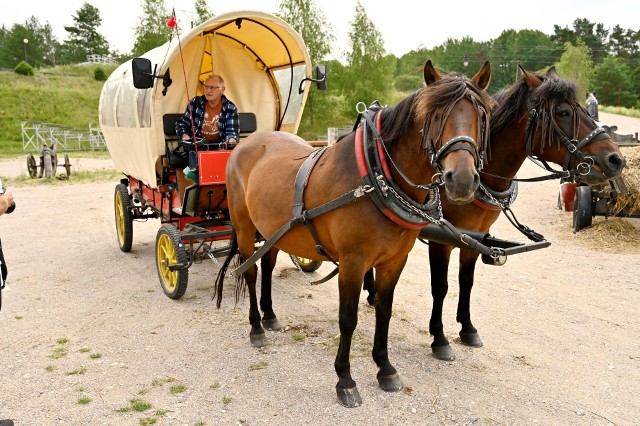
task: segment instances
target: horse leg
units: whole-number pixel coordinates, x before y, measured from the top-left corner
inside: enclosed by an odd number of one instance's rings
[[[389,361],[388,354],[388,341],[389,325],[392,314],[392,307],[395,287],[406,262],[407,256],[403,259],[388,267],[376,270],[377,298],[375,306],[376,318],[374,341],[372,356],[379,369],[377,376],[380,388],[385,391],[390,392],[400,391],[403,387],[402,382],[396,370]]]
[[[243,275],[249,294],[250,303],[249,314],[249,321],[251,326],[250,335],[250,341],[253,347],[264,347],[268,342],[265,335],[265,332],[261,325],[261,316],[258,307],[256,288],[257,275],[258,267],[254,264],[245,271]],[[241,220],[237,220],[234,224],[236,230],[238,245],[242,259],[247,260],[254,252],[255,248],[256,232],[255,228],[251,222],[245,222],[240,225],[236,224]]]
[[[273,310],[272,305],[272,273],[276,263],[279,249],[273,248],[267,252],[267,254],[261,258],[261,284],[260,307],[263,313],[262,320],[263,327],[268,330],[280,330],[281,327]]]
[[[356,407],[362,404],[362,400],[360,396],[355,382],[352,378],[350,370],[350,350],[354,331],[357,325],[358,318],[357,318],[361,284],[363,281],[364,271],[358,273],[345,262],[341,262],[339,276],[338,280],[339,284],[339,319],[340,341],[334,364],[334,367],[339,379],[336,385],[336,392],[339,402],[344,406],[350,408]]]
[[[368,292],[367,301],[369,305],[374,305],[375,301],[375,285],[374,270],[370,269],[365,273],[364,280],[363,289]]]
[[[455,357],[449,343],[444,334],[442,316],[443,306],[444,300],[448,291],[448,268],[452,247],[429,241],[429,260],[431,275],[431,290],[433,302],[431,316],[429,324],[429,332],[433,337],[433,341],[431,345],[432,353],[437,359],[447,361],[453,361]]]
[[[465,250],[460,252],[460,263],[459,278],[460,292],[456,319],[461,325],[460,337],[463,344],[474,347],[480,347],[484,345],[471,321],[470,312],[470,301],[472,286],[473,288],[475,267],[479,254],[475,252],[470,252]]]

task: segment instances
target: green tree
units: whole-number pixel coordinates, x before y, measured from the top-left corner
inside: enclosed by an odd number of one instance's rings
[[[138,23],[135,29],[135,40],[132,52],[132,56],[139,56],[154,48],[166,43],[170,38],[172,29],[166,27],[166,22],[169,18],[170,14],[167,10],[164,0],[142,0],[142,4],[143,14]]]
[[[21,61],[25,60],[35,68],[39,68],[45,65],[51,65],[58,45],[57,41],[53,38],[50,24],[42,25],[35,16],[31,16],[23,25],[15,23],[9,31],[3,26],[0,32],[0,67],[9,68],[13,68]],[[27,43],[23,42],[26,38]]]
[[[616,57],[608,57],[603,60],[603,63],[595,67],[591,87],[597,94],[599,103],[608,105],[630,107],[635,106],[638,100],[638,95],[633,93],[633,86],[631,68]]]
[[[206,0],[195,0],[195,8],[197,15],[195,22],[193,22],[193,26],[196,26],[202,23],[215,16],[208,8]]]
[[[586,92],[590,86],[591,79],[594,71],[593,65],[591,58],[590,49],[583,42],[578,41],[576,47],[568,42],[565,45],[565,50],[556,66],[557,73],[563,78],[574,80],[578,86],[579,90],[578,94],[583,101],[586,97]]]
[[[602,23],[593,23],[586,19],[582,18],[578,18],[573,23],[572,30],[565,26],[564,28],[554,24],[554,34],[550,38],[561,45],[565,45],[567,42],[576,45],[580,39],[590,50],[593,63],[598,64],[603,60],[607,53],[608,38],[609,30],[605,29]]]
[[[551,40],[550,36],[536,30],[517,30],[510,29],[502,32],[500,36],[492,42],[490,53],[492,64],[492,70],[491,91],[496,91],[512,84],[519,77],[518,64],[529,71],[536,71],[544,69],[559,61],[563,50],[558,47],[556,43]]]
[[[324,61],[331,52],[331,45],[335,39],[331,27],[323,13],[316,6],[314,0],[280,0],[279,5],[279,12],[276,14],[298,32],[304,41],[310,57],[312,65],[316,65]],[[335,111],[334,98],[324,92],[312,89],[309,93],[305,107],[303,118],[299,131],[301,135],[308,133],[317,133],[322,129],[315,126],[317,121],[325,123],[333,118],[331,112]],[[305,137],[313,137],[309,135]]]
[[[354,20],[349,35],[349,42],[350,50],[347,54],[346,84],[342,88],[345,97],[342,111],[348,116],[356,117],[356,106],[360,101],[368,105],[375,100],[379,100],[383,104],[389,102],[391,97],[394,79],[394,72],[396,68],[396,56],[386,54],[381,33],[369,19],[359,0],[356,4]]]
[[[101,24],[102,20],[98,9],[87,2],[86,1],[76,13],[76,15],[72,15],[75,25],[64,27],[68,34],[68,39],[64,41],[61,50],[61,61],[65,63],[77,63],[86,61],[87,55],[92,54],[105,55],[109,53],[109,45],[105,37],[100,34],[97,29]]]

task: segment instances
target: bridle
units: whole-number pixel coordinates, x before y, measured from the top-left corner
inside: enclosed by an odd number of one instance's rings
[[[604,128],[598,126],[583,138],[579,140],[574,137],[570,138],[553,120],[549,120],[549,126],[559,140],[567,149],[563,162],[563,169],[564,175],[560,178],[567,179],[571,179],[577,176],[583,176],[589,174],[593,166],[597,160],[582,153],[581,149],[593,142],[609,137]],[[532,153],[535,128],[539,127],[537,121],[545,109],[535,106],[541,103],[536,97],[529,97],[527,104],[529,111],[527,124],[525,134],[525,144],[527,155],[538,164],[541,164],[547,171],[557,172],[544,161],[536,159]],[[587,117],[587,113],[576,101],[571,102],[574,120],[579,120],[579,111],[582,110]],[[577,164],[575,169],[568,169],[573,161],[577,159]]]
[[[422,143],[426,148],[429,153],[431,160],[431,164],[435,167],[438,172],[434,177],[434,181],[438,180],[442,184],[441,177],[444,173],[441,161],[449,153],[459,150],[465,150],[471,153],[474,159],[474,163],[476,170],[480,171],[483,167],[485,154],[487,148],[489,137],[489,128],[487,121],[488,114],[484,105],[478,101],[477,97],[465,82],[458,94],[446,105],[443,113],[435,140],[431,136],[431,129],[434,125],[436,114],[431,114],[431,120],[426,119],[422,130],[421,131],[423,139]],[[441,144],[440,148],[436,148],[435,141],[440,141],[444,130],[444,126],[452,110],[457,103],[465,97],[469,99],[477,112],[478,126],[481,130],[481,134],[480,145],[472,137],[464,135],[458,135]]]

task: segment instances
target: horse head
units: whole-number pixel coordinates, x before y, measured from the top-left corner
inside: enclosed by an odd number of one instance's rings
[[[422,133],[423,144],[430,153],[432,165],[438,170],[434,178],[440,180],[444,187],[448,200],[455,204],[464,204],[473,200],[474,194],[480,183],[479,171],[482,167],[489,139],[489,119],[491,108],[493,102],[485,90],[489,83],[491,73],[490,64],[487,60],[480,70],[470,79],[464,76],[456,74],[441,76],[429,60],[424,66],[424,80],[427,86],[418,97],[415,108],[416,122],[424,122]]]
[[[525,137],[528,153],[539,156],[544,149],[551,151],[546,153],[545,157],[556,156],[552,161],[563,166],[565,170],[576,168],[579,173],[578,179],[589,185],[597,185],[620,176],[625,165],[626,161],[619,148],[602,127],[597,124],[577,100],[577,87],[572,81],[559,78],[554,66],[549,69],[544,76],[537,76],[525,70],[520,66],[524,81],[530,90],[528,103],[529,117]]]

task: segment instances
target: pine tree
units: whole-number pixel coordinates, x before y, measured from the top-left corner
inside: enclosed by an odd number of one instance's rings
[[[105,37],[100,34],[97,29],[102,23],[99,10],[90,4],[85,2],[75,15],[71,15],[76,25],[64,27],[68,34],[68,39],[63,43],[62,50],[62,61],[65,63],[74,63],[86,61],[86,56],[92,54],[105,55],[109,53],[109,45]]]

